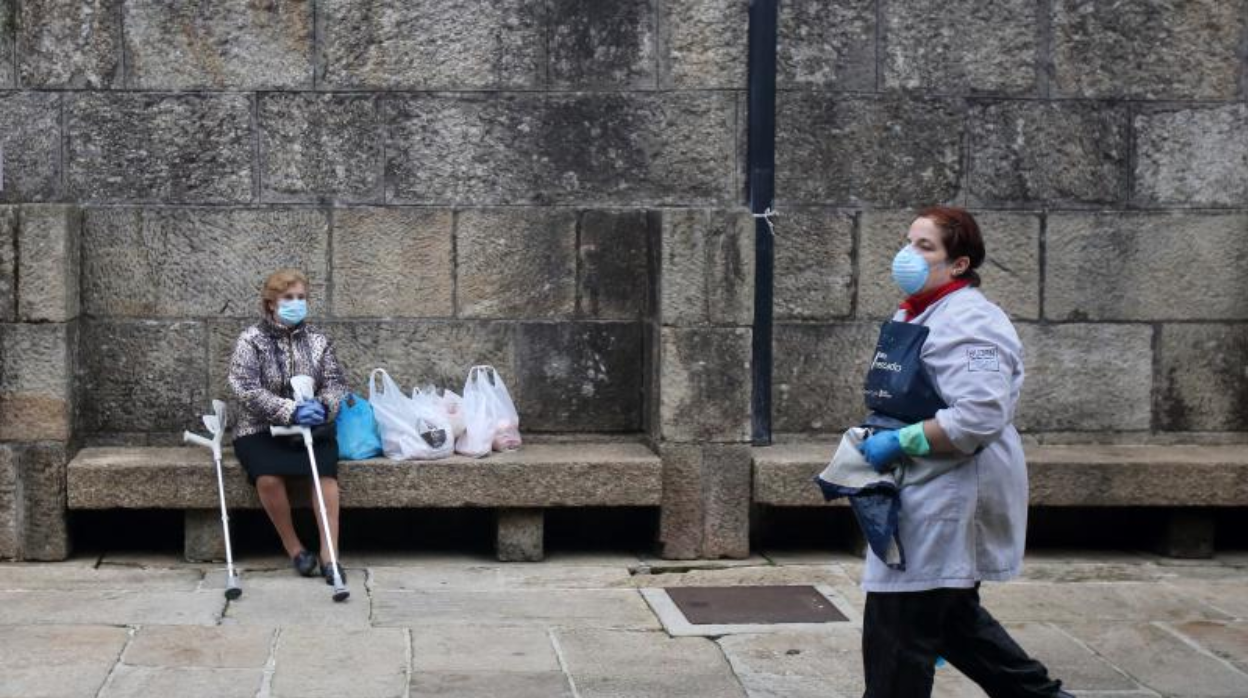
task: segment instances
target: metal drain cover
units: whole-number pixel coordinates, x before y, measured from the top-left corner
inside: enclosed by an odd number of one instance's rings
[[[789,585],[783,586],[683,587],[673,587],[663,589],[692,625],[718,625],[847,622],[846,616],[812,585]]]

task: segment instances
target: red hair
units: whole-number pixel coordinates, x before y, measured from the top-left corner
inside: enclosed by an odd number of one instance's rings
[[[970,264],[967,270],[960,276],[970,280],[972,286],[979,286],[981,282],[979,274],[975,271],[983,262],[986,256],[985,248],[980,228],[971,214],[962,208],[945,206],[933,206],[924,209],[918,213],[916,217],[929,219],[940,229],[942,241],[950,261],[964,256],[969,258]]]

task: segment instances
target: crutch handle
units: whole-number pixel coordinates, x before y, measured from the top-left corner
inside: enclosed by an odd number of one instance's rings
[[[304,427],[296,426],[286,426],[272,425],[270,428],[271,435],[276,436],[288,436],[301,434]]]
[[[185,431],[183,437],[184,441],[215,450],[215,442],[197,434],[187,431]]]

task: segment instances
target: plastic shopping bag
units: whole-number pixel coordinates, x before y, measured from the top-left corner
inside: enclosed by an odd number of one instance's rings
[[[451,454],[445,447],[436,448],[429,443],[437,439],[429,435],[437,428],[430,429],[429,422],[434,416],[420,409],[417,403],[403,393],[397,384],[384,369],[375,369],[369,378],[369,403],[373,408],[381,439],[383,451],[388,458],[395,460],[427,460]],[[377,380],[380,374],[382,390],[378,390]]]
[[[458,439],[466,430],[466,426],[464,418],[462,397],[453,391],[448,389],[442,391],[441,403],[450,421],[453,433],[455,439]]]
[[[476,366],[470,369],[464,386],[463,405],[466,432],[456,441],[456,452],[477,458],[486,455],[492,450],[506,451],[518,449],[521,445],[518,416],[511,398],[501,378],[492,366]]]
[[[417,459],[430,460],[448,457],[454,454],[454,439],[452,423],[443,406],[442,399],[432,385],[425,390],[414,389],[411,399],[415,420],[416,431],[428,448],[428,452],[415,456]]]
[[[336,422],[336,433],[340,460],[361,460],[375,457],[383,453],[382,444],[372,407],[362,396],[352,393],[341,402]]]

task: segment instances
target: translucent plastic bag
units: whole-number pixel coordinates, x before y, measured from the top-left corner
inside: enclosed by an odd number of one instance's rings
[[[466,431],[466,426],[463,409],[463,400],[460,395],[449,389],[442,390],[442,405],[451,423],[454,438],[457,439]]]
[[[429,460],[450,456],[453,450],[449,422],[439,406],[432,410],[427,400],[414,400],[403,394],[400,388],[384,369],[375,369],[369,378],[369,403],[373,408],[381,438],[383,451],[388,458],[395,460]],[[377,378],[380,373],[382,389],[378,391]]]
[[[452,423],[443,406],[442,398],[433,386],[429,386],[427,390],[413,389],[411,400],[416,420],[415,424],[417,433],[428,448],[428,452],[414,457],[423,460],[433,460],[451,456],[454,452],[454,439]]]
[[[505,451],[518,449],[521,445],[518,413],[501,377],[492,366],[475,366],[470,369],[464,386],[463,407],[466,431],[456,442],[456,452],[477,458],[486,455],[492,450]]]

